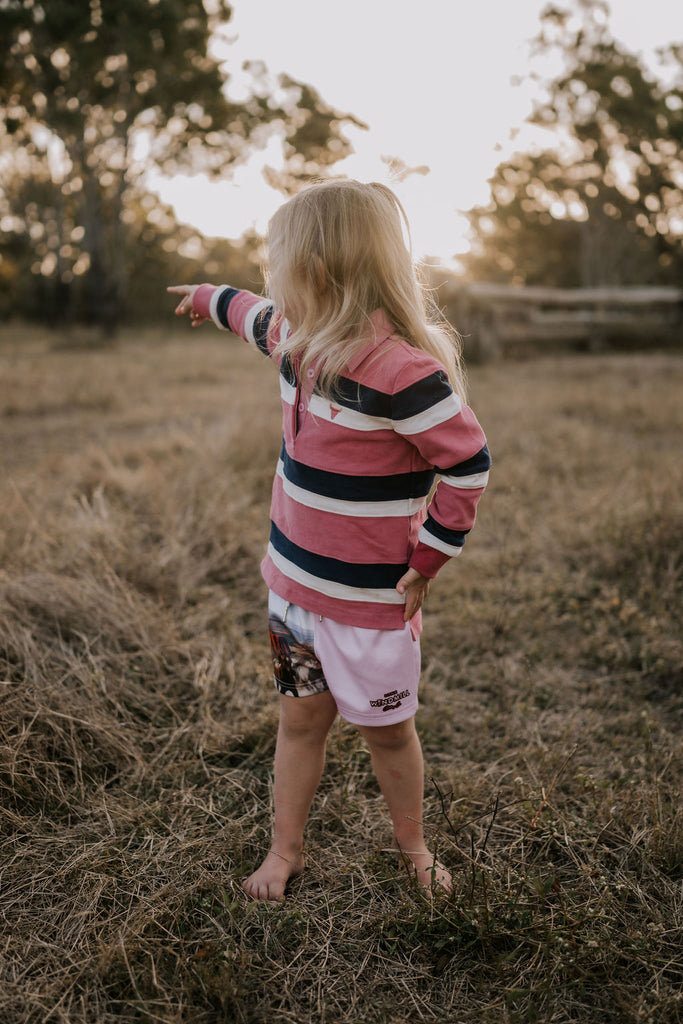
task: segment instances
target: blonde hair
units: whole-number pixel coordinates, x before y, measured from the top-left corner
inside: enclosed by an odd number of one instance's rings
[[[347,363],[366,343],[370,314],[382,308],[399,337],[436,358],[446,372],[454,391],[464,398],[465,385],[458,334],[446,323],[419,277],[403,235],[402,219],[410,239],[406,213],[392,190],[379,183],[366,184],[348,179],[331,179],[307,187],[281,206],[270,221],[268,239],[269,255],[267,277],[269,295],[289,322],[293,332],[278,344],[277,352],[299,361],[302,373],[315,363],[320,390],[330,398]]]

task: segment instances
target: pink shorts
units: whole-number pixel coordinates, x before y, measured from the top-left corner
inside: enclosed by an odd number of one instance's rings
[[[417,692],[420,672],[420,642],[412,637],[409,624],[402,630],[378,630],[344,625],[322,617],[289,603],[271,591],[269,595],[269,627],[276,689],[285,696],[302,697],[330,690],[341,716],[353,724],[376,726],[398,723],[412,717],[418,708]]]

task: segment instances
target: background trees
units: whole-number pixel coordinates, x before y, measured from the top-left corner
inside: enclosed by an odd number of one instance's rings
[[[341,128],[351,118],[330,108],[312,88],[282,75],[274,92],[264,91],[255,74],[252,95],[243,103],[231,103],[224,90],[229,75],[211,51],[210,36],[229,20],[232,8],[222,0],[94,0],[77,4],[64,0],[4,0],[0,5],[0,32],[3,42],[3,62],[0,68],[0,106],[5,116],[0,163],[0,209],[4,238],[0,252],[0,287],[6,308],[35,308],[36,293],[48,318],[81,317],[112,328],[123,315],[130,299],[130,284],[142,252],[149,256],[153,239],[176,228],[158,202],[145,196],[144,172],[153,165],[170,174],[181,170],[224,175],[270,132],[282,135],[290,183],[345,155],[349,148]]]
[[[529,121],[554,130],[557,140],[549,149],[518,153],[498,167],[491,181],[491,201],[468,214],[473,230],[473,250],[466,262],[469,271],[479,277],[501,281],[566,286],[594,286],[608,284],[680,283],[683,266],[683,158],[683,45],[671,46],[662,55],[662,77],[656,78],[635,55],[611,37],[607,24],[608,6],[601,0],[576,0],[571,9],[549,6],[544,12],[534,50],[541,54],[558,53],[565,67],[547,86],[545,98],[537,103]]]
[[[251,256],[258,240],[248,240],[242,249],[203,240],[197,231],[176,225],[172,212],[147,190],[144,178],[151,168],[225,175],[275,132],[283,141],[284,170],[268,170],[269,182],[286,193],[349,153],[343,125],[356,120],[327,106],[313,87],[284,76],[273,79],[258,61],[251,66],[252,92],[245,102],[233,102],[225,88],[231,77],[211,41],[232,14],[225,0],[0,0],[0,39],[4,55],[0,75],[0,312],[39,315],[50,321],[85,319],[112,328],[128,311],[138,317],[150,309],[149,290],[182,259],[184,273],[195,256],[198,271],[218,250],[238,283],[258,285]],[[543,15],[536,51],[561,56],[561,71],[548,85],[529,120],[554,132],[547,147],[518,153],[499,166],[491,180],[491,202],[470,212],[474,247],[466,262],[468,273],[481,279],[567,286],[621,283],[676,283],[681,280],[683,225],[683,47],[670,46],[658,78],[609,33],[604,0],[566,0],[572,7],[549,7]]]

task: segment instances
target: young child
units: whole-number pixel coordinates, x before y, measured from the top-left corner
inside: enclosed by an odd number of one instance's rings
[[[382,184],[335,179],[308,187],[280,207],[269,224],[268,299],[225,286],[173,286],[167,290],[182,296],[175,313],[190,313],[194,328],[207,320],[242,337],[279,365],[284,435],[273,487],[270,540],[261,571],[269,589],[270,634],[280,713],[274,768],[274,814],[272,844],[260,867],[242,883],[249,896],[273,902],[282,899],[288,879],[302,871],[304,828],[323,768],[327,735],[337,713],[358,727],[370,749],[373,768],[393,822],[393,842],[424,890],[450,889],[450,874],[427,849],[422,828],[423,756],[414,723],[420,667],[421,608],[431,580],[446,561],[460,552],[488,477],[490,459],[482,429],[466,404],[457,342],[444,323],[430,315],[401,229],[406,216],[396,196]],[[439,481],[427,511],[426,502],[436,475]]]

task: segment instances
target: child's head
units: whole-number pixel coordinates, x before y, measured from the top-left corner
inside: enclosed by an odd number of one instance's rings
[[[446,336],[441,322],[437,328],[428,324],[427,302],[404,237],[407,222],[403,208],[391,190],[380,183],[367,184],[347,179],[334,179],[309,186],[285,203],[275,214],[269,224],[269,292],[290,323],[293,334],[282,348],[301,357],[305,364],[316,361],[321,368],[323,387],[331,387],[351,354],[349,349],[367,330],[370,314],[382,308],[398,334],[415,346],[430,351],[441,360],[456,385],[461,382],[456,341]]]
[[[403,239],[399,203],[390,190],[379,184],[364,184],[353,180],[342,179],[323,182],[307,188],[293,197],[276,212],[269,225],[269,280],[272,296],[294,326],[302,319],[317,321],[339,315],[342,310],[355,311],[359,326],[376,308],[390,306],[393,292],[403,284],[414,288],[412,261]]]

